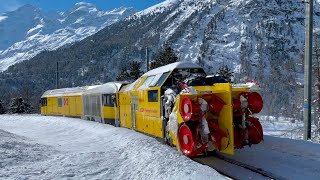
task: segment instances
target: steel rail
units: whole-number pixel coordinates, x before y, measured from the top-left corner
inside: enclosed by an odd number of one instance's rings
[[[212,163],[210,166],[210,162],[213,157],[217,157],[216,158],[231,164],[245,169],[260,175],[267,178],[272,179],[280,180],[284,180],[289,179],[270,172],[266,171],[261,168],[258,168],[248,164],[242,162],[225,156],[219,153],[214,153],[216,152],[212,153],[211,153],[206,156],[199,156],[195,158],[191,158],[195,161],[204,165],[206,165],[216,170],[220,173],[233,179],[239,179],[235,176],[237,175],[230,175],[230,173],[223,171],[213,166]]]

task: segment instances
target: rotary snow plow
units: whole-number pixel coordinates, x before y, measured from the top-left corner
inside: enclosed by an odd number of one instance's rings
[[[232,87],[231,83],[218,83],[212,86],[199,86],[189,87],[185,84],[179,83],[183,90],[176,98],[175,105],[169,119],[168,125],[169,133],[178,149],[185,155],[189,157],[193,157],[206,152],[214,150],[229,154],[234,154],[234,148],[241,148],[246,145],[257,144],[263,140],[263,130],[258,118],[253,117],[252,115],[260,112],[263,106],[263,101],[260,95],[255,92],[249,92],[247,87]]]

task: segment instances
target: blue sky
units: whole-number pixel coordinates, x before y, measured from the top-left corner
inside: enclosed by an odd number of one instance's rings
[[[45,11],[63,11],[69,8],[74,4],[78,2],[88,2],[96,5],[100,8],[106,10],[108,10],[116,8],[123,6],[129,7],[133,7],[139,10],[142,10],[159,3],[165,0],[0,0],[0,13],[1,13],[14,10],[21,6],[25,4],[30,4],[39,7]]]

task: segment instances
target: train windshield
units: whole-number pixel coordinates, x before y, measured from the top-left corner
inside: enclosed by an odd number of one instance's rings
[[[173,77],[176,82],[180,82],[190,77],[190,76],[205,77],[206,77],[206,74],[202,68],[196,68],[192,69],[175,69],[173,72]]]
[[[181,89],[179,89],[178,84],[180,82],[185,82],[183,81],[191,77],[200,77],[205,78],[206,76],[206,74],[203,69],[199,68],[194,68],[192,69],[175,69],[170,75],[165,82],[162,87],[164,90],[170,88],[177,93],[179,93]]]

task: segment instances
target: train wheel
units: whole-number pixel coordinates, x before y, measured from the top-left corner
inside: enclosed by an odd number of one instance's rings
[[[191,156],[193,152],[194,142],[192,133],[188,126],[185,124],[184,124],[180,126],[178,134],[178,139],[180,148],[182,152],[185,156]]]

